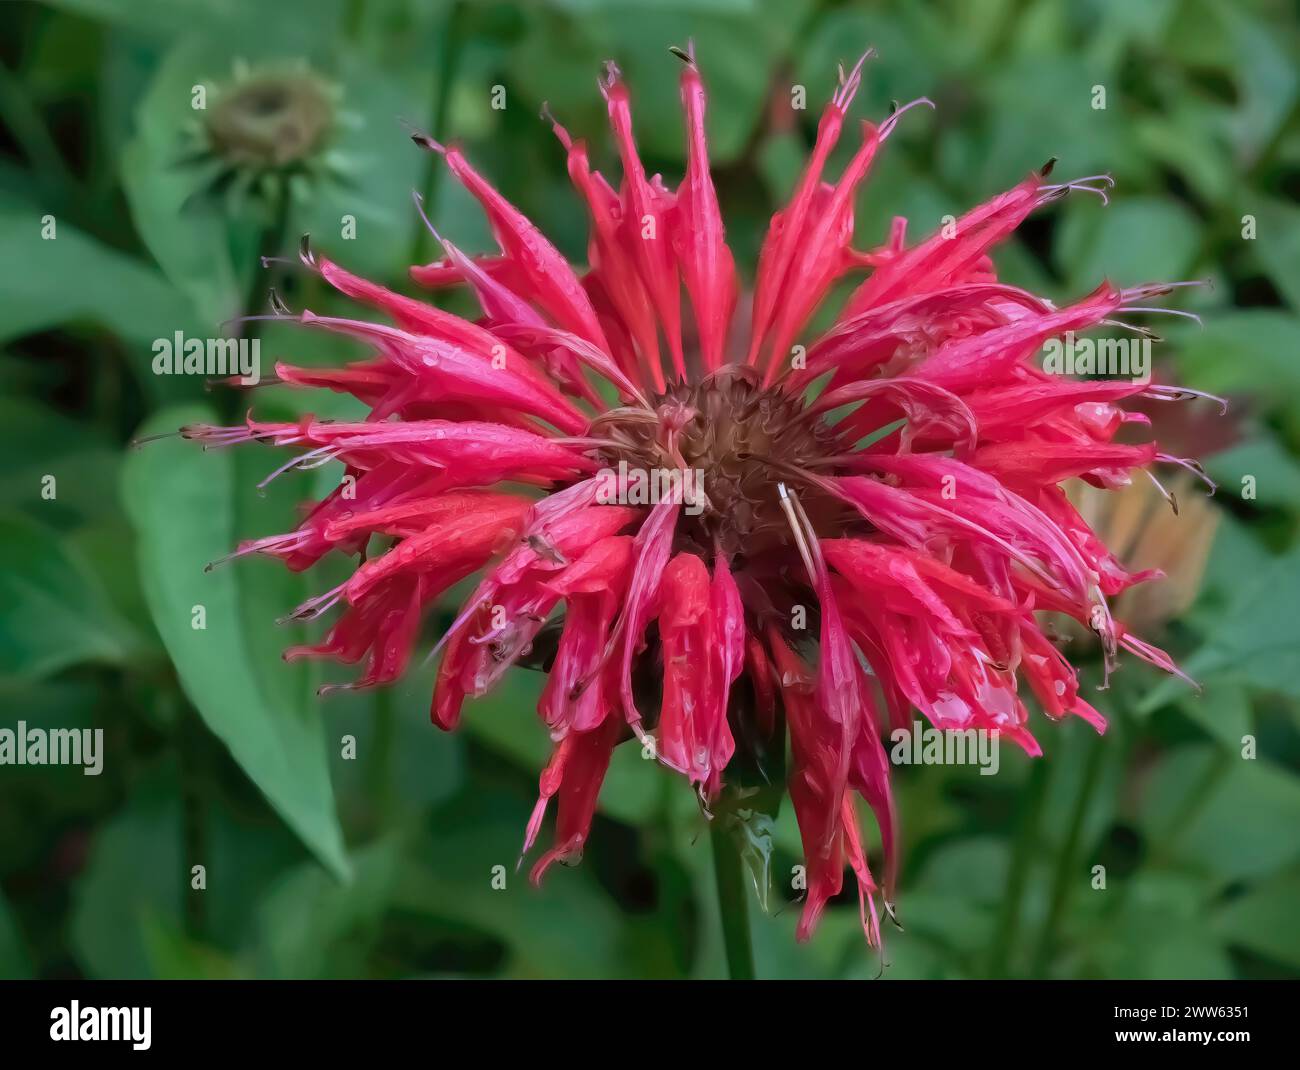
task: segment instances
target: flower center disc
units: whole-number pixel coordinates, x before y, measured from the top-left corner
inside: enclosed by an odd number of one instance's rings
[[[592,432],[619,444],[607,451],[606,460],[613,466],[624,460],[629,468],[694,471],[694,487],[703,492],[700,501],[684,503],[673,552],[685,550],[708,557],[717,549],[730,556],[751,557],[793,541],[777,487],[783,482],[796,491],[816,530],[830,530],[830,520],[841,512],[837,503],[799,478],[796,468],[826,469],[818,463],[836,452],[832,431],[818,419],[808,417],[800,400],[775,387],[763,388],[753,368],[732,365],[722,369],[700,382],[675,384],[653,400],[658,418],[626,409],[609,414]]]
[[[255,75],[232,87],[219,98],[209,120],[207,130],[212,150],[228,162],[240,166],[275,168],[290,164],[310,154],[322,140],[332,121],[332,108],[326,89],[309,74],[269,74]]]

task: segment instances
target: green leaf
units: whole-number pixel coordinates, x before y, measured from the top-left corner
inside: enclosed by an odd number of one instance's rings
[[[989,836],[974,836],[940,844],[927,861],[919,880],[900,897],[899,918],[906,931],[963,952],[975,952],[987,946],[992,937],[997,917],[997,907],[1005,894],[1010,854],[1007,844]]]
[[[328,150],[344,169],[341,180],[320,182],[294,219],[296,230],[310,233],[322,250],[352,271],[381,279],[402,271],[410,252],[411,234],[422,225],[411,201],[411,191],[420,187],[424,167],[444,167],[441,159],[415,149],[397,118],[411,109],[411,93],[385,65],[350,55],[335,79],[342,90],[341,108],[351,121],[341,123]],[[443,173],[430,212],[446,236],[472,251],[492,247],[491,234],[479,206],[448,173]],[[346,214],[356,218],[356,240],[341,239],[341,220]]]
[[[118,979],[150,978],[154,972],[146,934],[151,919],[180,926],[188,879],[187,861],[182,853],[182,817],[178,778],[173,767],[152,772],[143,783],[137,784],[125,809],[98,830],[84,871],[75,888],[70,940],[82,968],[90,977]]]
[[[1206,317],[1203,329],[1171,327],[1168,336],[1176,354],[1179,371],[1188,385],[1218,393],[1244,391],[1255,394],[1261,406],[1273,409],[1285,406],[1300,388],[1300,363],[1294,357],[1300,350],[1300,317],[1275,309],[1242,309],[1218,312]]]
[[[330,976],[335,947],[345,940],[365,942],[368,935],[372,937],[395,892],[399,868],[401,840],[392,836],[360,850],[353,858],[355,878],[344,886],[330,881],[316,866],[299,867],[277,883],[262,901],[258,915],[260,975],[282,978],[313,978]]]
[[[467,739],[463,733],[445,733],[430,724],[429,709],[433,685],[433,666],[420,667],[418,655],[405,677],[390,688],[367,692],[341,692],[329,696],[322,706],[330,752],[334,788],[341,812],[377,813],[391,820],[417,816],[460,790],[466,777],[464,755]],[[355,740],[355,759],[344,758],[340,741],[347,735]],[[340,667],[334,672],[351,675],[355,670]]]
[[[1256,576],[1270,567],[1275,558],[1257,536],[1254,527],[1236,519],[1231,513],[1221,511],[1209,558],[1206,565],[1202,588],[1206,602],[1218,608],[1233,603],[1240,593],[1242,577]]]
[[[1300,779],[1265,760],[1241,758],[1240,751],[1228,755],[1208,745],[1191,745],[1175,749],[1159,761],[1148,780],[1141,805],[1138,823],[1156,855],[1175,861],[1195,873],[1212,875],[1224,882],[1261,877],[1285,868],[1300,858],[1300,843],[1294,833],[1300,822]]]
[[[1243,737],[1253,731],[1253,713],[1248,689],[1240,685],[1216,679],[1207,684],[1203,693],[1189,693],[1185,687],[1176,706],[1183,714],[1206,730],[1211,736],[1231,751],[1240,751]]]
[[[26,515],[62,531],[106,514],[121,514],[116,492],[120,457],[119,449],[105,436],[83,421],[75,421],[54,409],[29,398],[0,397],[0,454],[8,459],[0,473],[0,499],[24,511]],[[43,476],[55,476],[55,496],[48,500],[42,496]]]
[[[1279,200],[1265,199],[1250,207],[1256,219],[1255,255],[1273,283],[1295,311],[1300,312],[1300,207]]]
[[[78,555],[51,531],[23,517],[0,517],[0,602],[6,609],[0,617],[0,676],[40,677],[77,663],[91,661],[114,663],[127,659],[140,641],[134,630],[113,611],[99,585]]]
[[[1206,99],[1181,94],[1157,114],[1137,117],[1134,123],[1134,134],[1142,153],[1181,175],[1194,192],[1204,201],[1217,204],[1233,193],[1240,180],[1227,150],[1227,130],[1232,120],[1231,110]]]
[[[223,980],[240,979],[241,973],[236,962],[227,955],[205,944],[187,937],[180,926],[173,921],[147,913],[141,920],[141,931],[151,966],[151,976],[169,979],[208,979]]]
[[[118,497],[115,513],[110,517],[77,528],[66,536],[67,545],[83,558],[116,613],[129,624],[139,642],[136,658],[153,657],[162,658],[163,654],[144,597],[134,555],[124,555],[123,548],[131,545],[134,537],[130,524],[120,507],[120,463],[112,469],[114,480],[103,492]]]
[[[519,669],[510,671],[492,692],[467,704],[464,717],[466,731],[500,754],[510,759],[529,772],[539,774],[550,757],[551,744],[535,712],[538,698],[544,679],[540,674]],[[599,810],[619,820],[634,824],[646,824],[659,814],[660,793],[667,773],[657,762],[643,758],[640,746],[630,741],[615,748],[599,800]]]
[[[550,757],[551,747],[545,730],[535,712],[536,705],[544,679],[540,674],[521,670],[508,671],[494,690],[483,697],[470,700],[465,707],[463,719],[466,730],[499,754],[515,762],[524,769],[540,771]]]
[[[294,637],[275,627],[274,621],[313,592],[301,578],[287,575],[276,563],[243,561],[207,573],[204,566],[228,553],[248,531],[247,503],[256,496],[251,464],[223,451],[204,452],[192,444],[176,439],[151,444],[130,456],[125,473],[126,505],[137,532],[141,577],[154,620],[189,697],[208,725],[303,842],[339,877],[349,873],[329,777],[329,766],[310,672],[283,664],[278,654]],[[163,410],[142,431],[158,432],[212,419],[212,413],[198,407]],[[267,523],[292,524],[291,500],[277,490]],[[196,629],[191,623],[197,606],[204,607],[206,628]]]
[[[1300,875],[1290,874],[1277,876],[1232,900],[1218,911],[1212,921],[1211,928],[1224,942],[1300,970],[1300,927],[1295,924],[1296,905],[1300,902]]]
[[[1105,81],[1097,62],[1074,50],[1051,54],[1034,48],[1009,63],[999,58],[990,72],[979,72],[978,86],[986,114],[987,136],[975,124],[961,123],[953,147],[966,146],[963,155],[974,170],[974,185],[985,196],[1007,189],[1054,154],[1062,159],[1056,172],[1062,180],[1116,169],[1117,162],[1142,162],[1126,152],[1129,131],[1117,113],[1116,88],[1112,83],[1108,109],[1092,108],[1092,85]],[[1095,197],[1082,196],[1077,203],[1091,214],[1109,213]]]
[[[506,975],[518,977],[616,977],[630,973],[623,943],[626,917],[598,887],[591,866],[553,867],[539,889],[515,866],[530,803],[508,799],[480,784],[441,807],[428,824],[428,838],[416,844],[413,863],[407,863],[396,905],[421,917],[450,923],[458,933],[488,933],[500,938],[509,952]]]
[[[1077,938],[1078,952],[1088,964],[1084,974],[1098,972],[1109,978],[1148,979],[1197,979],[1232,978],[1232,964],[1222,944],[1208,932],[1205,922],[1207,890],[1203,881],[1192,880],[1181,874],[1159,871],[1140,871],[1127,879],[1111,878],[1107,890],[1092,892],[1092,902],[1105,912],[1107,907],[1120,906],[1118,917],[1111,911],[1102,914],[1090,931],[1081,931]]]
[[[390,745],[392,791],[404,804],[428,806],[441,802],[460,788],[464,779],[463,740],[438,730],[430,722],[429,709],[433,683],[421,680],[417,693],[411,694],[410,688],[398,690],[393,696],[393,738]],[[397,700],[404,696],[409,699],[405,703]]]
[[[1244,476],[1253,477],[1254,497],[1242,499],[1260,506],[1300,510],[1300,464],[1285,450],[1274,436],[1266,434],[1211,456],[1205,462],[1208,473],[1233,497],[1242,497]]]
[[[922,889],[936,893],[962,893],[970,902],[988,905],[998,903],[1005,889],[1007,870],[1009,863],[1007,845],[990,836],[981,836],[962,839],[943,845],[929,859],[919,884]]]
[[[42,237],[44,213],[39,207],[0,192],[0,246],[6,250],[0,281],[5,300],[0,304],[0,342],[69,323],[88,321],[114,332],[127,344],[130,364],[147,390],[165,389],[165,385],[149,372],[152,340],[190,326],[194,320],[192,307],[152,267],[97,242],[65,220],[53,218],[53,238]]]
[[[1231,130],[1239,156],[1252,161],[1263,150],[1290,112],[1300,84],[1290,35],[1277,32],[1276,28],[1254,17],[1235,5],[1222,5],[1221,9],[1227,18],[1230,38],[1233,47],[1240,102]]]
[[[1093,289],[1104,277],[1122,285],[1183,279],[1193,265],[1199,242],[1199,223],[1187,210],[1173,200],[1151,197],[1122,197],[1103,208],[1092,201],[1081,198],[1069,207],[1054,250],[1056,263],[1068,276],[1072,290],[1079,293]]]
[[[256,35],[305,44],[336,27],[343,0],[284,0],[269,6],[261,0],[44,0],[47,4],[81,16],[120,26],[156,39],[170,39],[181,33],[220,34],[233,42]]]
[[[1300,696],[1300,617],[1294,610],[1300,599],[1300,548],[1273,561],[1263,573],[1242,584],[1237,598],[1217,621],[1213,637],[1186,661],[1185,670],[1194,678],[1215,677],[1257,690],[1273,690]],[[1148,708],[1167,692],[1158,684],[1156,691],[1142,702]]]

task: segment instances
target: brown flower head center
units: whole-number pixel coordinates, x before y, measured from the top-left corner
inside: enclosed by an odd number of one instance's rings
[[[683,550],[709,557],[718,549],[729,556],[754,557],[774,548],[794,545],[788,518],[780,503],[779,483],[795,489],[816,531],[831,533],[841,510],[837,503],[798,477],[799,468],[825,471],[825,459],[837,453],[832,432],[821,420],[809,417],[801,400],[776,387],[763,388],[752,368],[730,365],[698,383],[677,383],[652,401],[656,413],[620,408],[596,420],[590,433],[615,443],[605,450],[604,461],[614,469],[623,461],[629,472],[645,472],[651,486],[668,486],[672,473],[680,473],[687,495],[677,528],[674,552]]]
[[[231,165],[259,169],[270,169],[284,167],[302,159],[317,149],[329,131],[333,120],[333,106],[327,85],[308,72],[265,72],[248,76],[222,91],[207,121],[207,136],[213,152]]]

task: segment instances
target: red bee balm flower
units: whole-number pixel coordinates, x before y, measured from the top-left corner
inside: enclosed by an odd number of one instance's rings
[[[1035,208],[1078,188],[1106,196],[1107,177],[1048,185],[1049,166],[913,246],[898,218],[885,246],[865,253],[852,250],[854,194],[906,107],[861,128],[861,144],[836,183],[823,178],[859,82],[862,61],[841,80],[821,118],[812,155],[788,205],[775,215],[761,251],[748,333],[732,328],[739,287],[709,170],[703,84],[692,57],[681,53],[688,152],[685,178],[675,192],[645,171],[634,143],[628,91],[612,63],[601,83],[624,174],[618,190],[589,166],[586,147],[555,122],[572,180],[591,214],[590,268],[582,274],[454,148],[417,135],[484,206],[501,253],[473,258],[444,240],[445,258],[410,273],[429,288],[468,284],[484,312],[475,323],[361,279],[304,246],[303,263],[339,291],[384,313],[393,325],[301,313],[302,324],[352,336],[373,347],[374,357],[335,371],[276,365],[280,381],[350,393],[371,408],[365,422],[260,423],[184,429],[187,436],[216,446],[255,439],[306,450],[285,468],[342,461],[348,476],[293,532],[240,545],[305,570],[331,551],[361,556],[351,579],[296,610],[297,620],[342,608],[322,642],[285,655],[367,663],[354,688],[392,683],[411,661],[423,616],[454,583],[481,572],[478,585],[442,639],[431,717],[444,730],[456,727],[465,697],[483,695],[549,631],[559,632],[537,712],[556,744],[525,839],[530,849],[554,797],[558,837],[532,871],[580,857],[613,748],[633,736],[711,801],[754,747],[793,756],[788,785],[804,844],[809,884],[798,936],[807,937],[849,866],[856,876],[867,939],[879,942],[877,892],[889,907],[896,870],[896,822],[882,731],[909,724],[914,706],[938,729],[987,729],[1038,755],[1019,687],[1022,678],[1050,719],[1076,714],[1103,732],[1104,718],[1080,697],[1077,675],[1036,622],[1043,609],[1072,615],[1099,635],[1109,669],[1119,647],[1172,672],[1171,660],[1112,620],[1106,599],[1148,576],[1127,573],[1074,510],[1059,484],[1070,476],[1113,488],[1156,461],[1192,464],[1113,437],[1141,417],[1118,406],[1131,396],[1174,398],[1186,392],[1130,381],[1083,381],[1047,374],[1030,359],[1048,340],[1103,324],[1168,286],[1101,287],[1064,309],[996,279],[988,254]],[[829,331],[805,347],[796,344],[823,298],[846,276],[868,270]],[[871,875],[859,830],[855,794],[873,811],[884,849],[883,881]]]

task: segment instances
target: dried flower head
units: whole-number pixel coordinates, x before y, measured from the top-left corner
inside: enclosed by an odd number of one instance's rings
[[[857,879],[865,933],[879,942],[877,894],[889,905],[897,868],[896,822],[882,730],[910,723],[914,707],[939,729],[985,729],[1037,755],[1024,697],[1028,692],[1051,720],[1077,715],[1102,732],[1105,720],[1080,695],[1077,674],[1038,624],[1040,611],[1066,613],[1098,635],[1109,670],[1121,648],[1172,672],[1172,661],[1111,616],[1107,599],[1138,583],[1084,522],[1059,485],[1072,477],[1115,488],[1155,463],[1190,464],[1115,435],[1140,418],[1120,407],[1128,397],[1176,398],[1186,393],[1140,382],[1078,379],[1045,373],[1032,359],[1048,339],[1117,321],[1169,286],[1100,287],[1065,308],[998,280],[988,255],[1031,211],[1075,189],[1106,196],[1107,176],[1049,184],[1047,167],[915,244],[898,218],[885,245],[863,253],[851,247],[855,193],[909,105],[861,126],[859,146],[836,181],[824,175],[859,83],[862,63],[845,73],[821,117],[811,159],[763,242],[747,332],[733,324],[739,285],[709,169],[703,84],[691,53],[679,53],[689,155],[684,179],[675,190],[644,170],[633,138],[629,91],[612,63],[600,81],[623,170],[617,188],[589,166],[586,146],[552,120],[591,222],[588,269],[581,273],[452,146],[416,136],[482,204],[501,249],[473,257],[444,240],[445,258],[410,272],[426,287],[469,286],[484,313],[475,323],[360,278],[304,245],[302,262],[340,292],[383,313],[391,323],[300,313],[301,324],[364,341],[374,356],[339,369],[276,366],[281,382],[349,393],[370,407],[368,419],[189,427],[184,434],[212,446],[259,440],[302,451],[280,471],[342,461],[347,476],[292,532],[244,543],[236,552],[269,554],[302,571],[332,552],[360,557],[351,578],[296,610],[299,621],[340,611],[322,642],[287,654],[367,663],[354,688],[388,684],[402,675],[416,647],[422,619],[452,584],[479,573],[479,583],[441,639],[431,717],[444,730],[456,727],[465,698],[485,694],[551,627],[560,629],[537,712],[556,744],[524,842],[532,847],[551,799],[557,802],[556,840],[532,871],[581,856],[613,747],[634,736],[710,801],[756,747],[793,756],[788,783],[806,854],[808,893],[798,934],[807,936],[849,867]],[[829,331],[803,346],[804,330],[834,285],[865,272]],[[857,796],[872,810],[883,842],[883,880],[872,875],[859,829]]]

